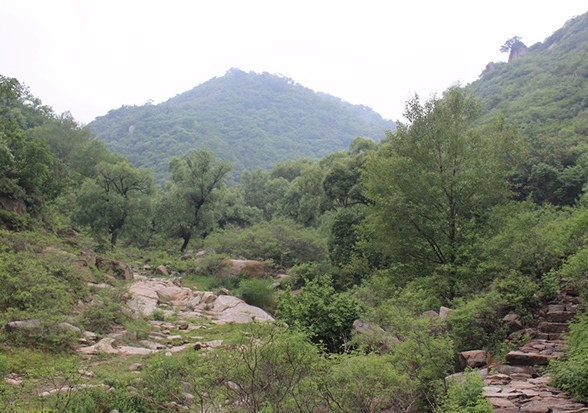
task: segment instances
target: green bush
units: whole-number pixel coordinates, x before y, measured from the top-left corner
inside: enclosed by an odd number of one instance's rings
[[[85,309],[82,315],[81,322],[85,329],[101,335],[110,333],[115,325],[120,325],[129,320],[128,312],[123,310],[124,302],[121,296],[116,291],[102,290],[100,295],[96,296],[88,308]]]
[[[477,372],[467,372],[462,375],[455,377],[448,381],[447,392],[446,396],[442,403],[438,413],[493,413],[494,409],[490,403],[483,397],[483,388],[484,384],[482,379]]]
[[[588,313],[583,313],[576,321],[570,324],[570,332],[566,339],[568,345],[567,354],[567,358],[557,360],[551,365],[552,371],[552,381],[554,386],[568,391],[576,398],[584,402],[588,402]]]
[[[295,327],[305,331],[313,342],[324,345],[329,352],[339,352],[343,350],[343,346],[350,338],[353,321],[359,318],[362,308],[360,302],[348,293],[337,293],[333,287],[329,277],[321,277],[307,283],[296,296],[289,291],[280,294],[276,313],[276,317]]]
[[[458,306],[449,316],[449,323],[452,335],[456,343],[457,351],[466,351],[476,349],[489,348],[493,349],[506,338],[507,332],[505,327],[502,322],[504,314],[501,307],[501,299],[495,294],[488,294],[470,300]]]
[[[243,257],[248,259],[269,260],[279,266],[290,267],[298,263],[313,262],[319,262],[326,259],[326,242],[315,229],[306,228],[287,219],[275,219],[269,222],[263,222],[244,229],[233,227],[210,235],[205,241],[206,247],[211,248],[218,252],[236,257]]]
[[[40,254],[23,250],[25,251],[0,253],[0,308],[0,313],[5,313],[1,316],[6,321],[23,320],[62,314],[71,311],[76,301],[84,298],[88,290],[86,283],[81,272],[71,264],[72,258],[70,254],[50,251]]]
[[[510,312],[515,312],[524,319],[528,317],[531,311],[538,306],[539,302],[534,296],[539,287],[530,278],[513,272],[507,276],[495,280],[492,291],[469,300],[456,300],[457,308],[450,314],[449,321],[453,337],[457,345],[458,351],[486,348],[496,352],[500,350],[501,343],[506,339],[508,331],[502,320],[505,315]]]
[[[239,291],[239,297],[245,301],[248,304],[259,307],[267,311],[272,312],[275,308],[275,291],[270,284],[271,281],[259,280],[244,280],[240,282]]]

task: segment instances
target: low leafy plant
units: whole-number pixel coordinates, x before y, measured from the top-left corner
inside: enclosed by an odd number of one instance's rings
[[[447,392],[446,396],[437,412],[440,413],[494,413],[494,408],[483,395],[483,388],[484,384],[482,379],[477,372],[467,372],[460,376],[452,378],[448,381]]]
[[[551,367],[552,371],[552,381],[554,386],[569,391],[573,396],[582,401],[588,402],[588,313],[584,313],[578,317],[576,321],[570,324],[570,332],[566,339],[568,345],[567,358],[558,360],[552,363]]]
[[[248,304],[259,307],[267,311],[271,311],[275,310],[275,291],[270,284],[272,281],[260,280],[253,279],[255,280],[242,280],[239,286],[239,297],[243,299]]]

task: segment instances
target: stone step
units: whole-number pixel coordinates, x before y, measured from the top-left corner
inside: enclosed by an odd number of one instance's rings
[[[569,331],[569,328],[567,323],[548,322],[542,322],[539,327],[540,330],[544,333],[552,334],[553,333],[558,334]]]
[[[551,311],[546,314],[546,319],[548,322],[557,323],[564,323],[571,319],[575,316],[575,312],[565,311]]]
[[[527,366],[544,365],[548,365],[550,361],[557,358],[557,356],[534,353],[527,353],[520,351],[510,351],[506,356],[506,360],[509,365]]]

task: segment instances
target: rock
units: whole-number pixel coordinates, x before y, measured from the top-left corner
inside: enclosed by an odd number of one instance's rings
[[[471,351],[467,351],[459,353],[459,360],[460,366],[464,371],[468,367],[477,368],[486,365],[487,352],[483,350],[473,350]]]
[[[85,261],[88,265],[96,266],[96,263],[97,259],[96,255],[84,252],[83,251],[80,255],[80,258]]]
[[[521,338],[526,335],[528,339],[533,339],[537,337],[537,332],[533,329],[523,329],[510,333],[508,337],[511,340],[516,340]]]
[[[189,260],[193,258],[193,254],[189,253],[187,254],[185,254],[180,257],[180,260],[184,261]]]
[[[529,413],[548,413],[552,412],[552,410],[549,405],[549,404],[541,400],[531,400],[531,401],[521,406],[523,411]]]
[[[502,321],[507,324],[509,331],[509,333],[513,333],[519,331],[523,329],[523,326],[520,320],[520,316],[518,314],[510,313],[512,314],[507,314],[503,319]]]
[[[181,382],[182,390],[185,392],[193,392],[194,390],[194,388],[192,384],[188,382],[184,381]]]
[[[426,317],[433,318],[439,317],[439,315],[436,311],[432,310],[428,310],[424,312],[423,311],[422,316]]]
[[[560,333],[565,332],[569,330],[567,323],[544,322],[543,322],[542,322],[539,327],[540,330],[545,333]]]
[[[566,311],[556,311],[558,312],[552,311],[554,312],[548,312],[546,316],[546,318],[548,322],[557,323],[564,323],[571,319],[575,316],[575,313]]]
[[[16,213],[19,215],[24,215],[26,212],[26,205],[23,199],[13,199],[5,197],[0,197],[0,207],[5,210]]]
[[[514,374],[518,374],[527,375],[530,377],[535,377],[537,374],[537,369],[532,366],[522,366],[500,365],[496,368],[498,372],[509,376]]]
[[[35,320],[15,321],[8,322],[4,327],[6,331],[14,331],[31,330],[39,326],[40,324],[40,320],[36,319]]]
[[[265,274],[265,267],[263,263],[259,261],[251,260],[240,260],[228,259],[224,261],[224,268],[223,275],[231,277],[237,277],[239,274],[244,273],[250,278],[261,279]]]
[[[122,346],[117,349],[118,354],[129,355],[145,355],[150,354],[154,352],[154,350],[146,348],[138,347],[126,346]]]
[[[180,330],[187,330],[189,326],[189,324],[188,322],[184,320],[181,320],[174,323],[176,327]]]
[[[129,280],[133,279],[133,272],[131,267],[127,264],[123,262],[115,260],[112,260],[100,257],[96,257],[96,267],[105,272],[112,273],[116,279]]]
[[[213,310],[218,313],[217,320],[213,320],[216,324],[233,323],[241,324],[242,323],[249,323],[255,320],[261,322],[274,320],[274,318],[262,309],[247,304],[242,300],[236,297],[230,296],[219,296],[216,300],[214,304]]]
[[[196,253],[196,257],[197,259],[202,257],[203,256],[207,254],[213,254],[216,252],[213,250],[201,250]]]
[[[166,276],[169,276],[169,274],[166,267],[164,265],[160,265],[155,269],[156,273]]]
[[[439,312],[439,317],[443,318],[444,319],[448,318],[451,312],[455,311],[454,310],[443,306],[441,306]]]
[[[358,319],[353,322],[352,327],[357,333],[363,334],[367,334],[384,333],[384,331],[381,327],[374,323],[370,322],[366,322]]]
[[[555,356],[538,354],[539,353],[526,353],[519,351],[510,351],[506,356],[506,360],[508,364],[513,365],[527,366],[542,365],[548,365],[550,360],[555,359]]]
[[[201,302],[206,303],[204,304],[209,304],[215,301],[216,300],[218,296],[215,294],[211,292],[204,292],[204,293],[202,296]]]
[[[87,354],[99,354],[103,353],[110,354],[118,354],[119,352],[118,350],[112,347],[112,345],[115,340],[112,338],[104,338],[94,345],[89,347],[85,347],[78,349],[78,351]]]
[[[142,369],[143,365],[142,363],[134,363],[129,366],[129,370],[134,371],[138,371]]]
[[[77,327],[76,327],[69,323],[65,322],[60,322],[56,324],[61,329],[70,331],[76,334],[77,335],[79,335],[83,332]]]

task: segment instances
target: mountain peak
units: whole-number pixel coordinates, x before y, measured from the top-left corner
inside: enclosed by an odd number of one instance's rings
[[[280,74],[246,72],[237,68],[231,68],[221,77],[215,77],[158,105],[128,106],[113,110],[88,125],[98,137],[106,142],[111,150],[124,154],[137,166],[154,168],[160,183],[166,177],[168,163],[172,157],[179,156],[191,149],[205,147],[214,151],[216,155],[234,163],[236,177],[244,170],[267,169],[278,162],[301,157],[319,158],[335,151],[346,150],[351,141],[359,136],[377,141],[385,136],[385,129],[392,129],[396,126],[366,106],[353,105],[331,95],[314,91]]]

